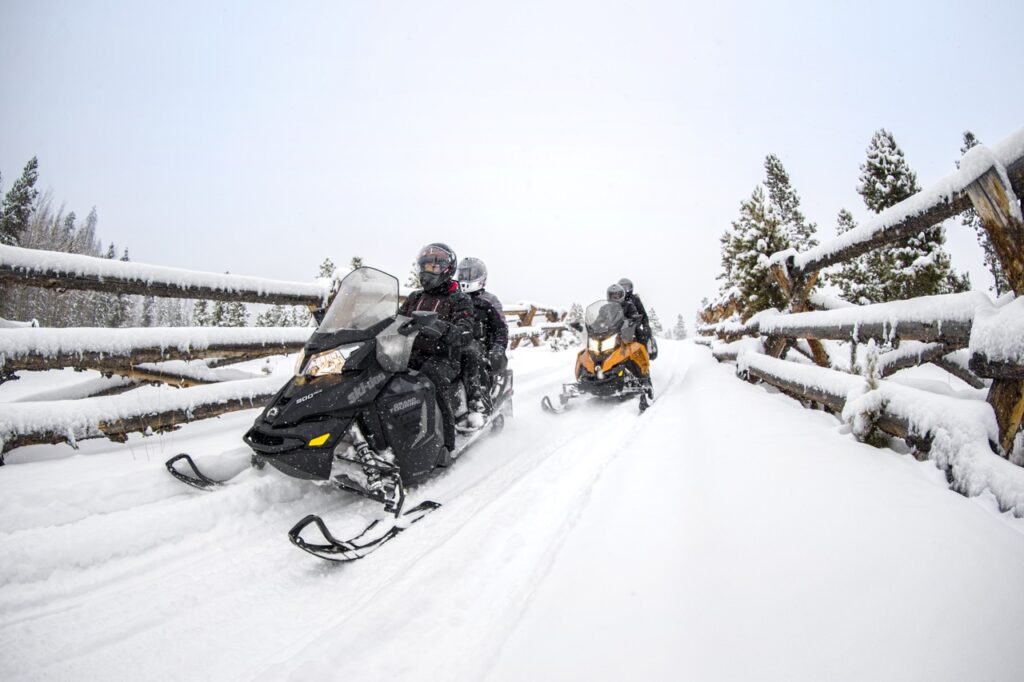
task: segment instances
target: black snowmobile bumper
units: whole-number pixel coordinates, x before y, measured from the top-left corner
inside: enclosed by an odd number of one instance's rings
[[[620,376],[616,374],[599,379],[595,376],[584,373],[579,377],[578,386],[581,393],[602,397],[622,397],[636,394],[642,391],[637,382],[631,374],[624,374]]]
[[[313,480],[327,480],[330,476],[333,459],[333,448],[349,428],[352,418],[328,419],[302,423],[288,427],[275,427],[263,420],[258,421],[244,436],[244,441],[265,461],[289,476]],[[316,442],[327,433],[327,438],[313,446],[310,442]]]

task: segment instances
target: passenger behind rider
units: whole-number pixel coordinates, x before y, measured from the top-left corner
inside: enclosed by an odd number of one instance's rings
[[[490,392],[495,376],[506,368],[507,362],[505,352],[508,341],[508,329],[500,301],[492,293],[485,291],[487,272],[486,264],[478,258],[467,257],[460,262],[456,276],[460,289],[472,299],[474,319],[474,340],[465,346],[463,355],[468,397],[471,409],[478,412],[489,413],[492,407]]]
[[[637,311],[641,319],[636,332],[636,340],[647,347],[649,353],[652,360],[657,356],[657,350],[650,324],[649,318],[644,305],[638,294],[634,293],[634,286],[632,281],[627,278],[621,278],[618,283],[625,290],[625,300],[633,305]]]
[[[428,377],[435,386],[444,424],[445,447],[451,452],[455,446],[455,415],[453,383],[461,373],[461,358],[465,345],[472,341],[474,320],[472,300],[466,294],[462,293],[454,279],[457,261],[455,252],[444,243],[431,243],[421,249],[416,260],[416,272],[423,289],[415,291],[404,301],[399,312],[408,316],[417,311],[436,312],[439,319],[449,323],[446,333],[439,339],[429,339],[423,334],[416,335],[409,367],[418,370]]]

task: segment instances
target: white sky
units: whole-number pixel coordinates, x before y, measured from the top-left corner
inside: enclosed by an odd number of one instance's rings
[[[420,245],[445,240],[462,256],[480,256],[491,268],[490,288],[505,300],[530,299],[558,304],[599,299],[610,282],[627,275],[667,326],[681,311],[690,323],[700,298],[717,290],[720,236],[762,175],[765,154],[781,156],[810,217],[828,237],[840,206],[866,216],[854,184],[871,135],[879,126],[892,129],[923,185],[953,170],[965,127],[994,143],[1024,124],[1020,68],[1024,61],[1024,4],[1018,2],[685,3],[681,2],[249,2],[0,2],[0,167],[6,190],[31,155],[39,156],[42,186],[82,216],[97,205],[102,238],[129,247],[134,261],[288,279],[309,279],[325,256],[343,264],[353,255],[404,278]],[[989,285],[972,233],[952,226],[948,234],[955,267],[971,270],[976,287]]]

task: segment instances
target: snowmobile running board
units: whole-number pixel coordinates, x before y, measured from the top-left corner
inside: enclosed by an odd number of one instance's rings
[[[192,458],[187,454],[181,453],[166,461],[165,465],[168,470],[175,478],[184,483],[195,488],[203,490],[208,490],[214,487],[221,486],[225,482],[212,479],[200,472]],[[184,461],[191,470],[192,474],[178,471],[174,465],[177,461]]]
[[[437,502],[425,501],[396,517],[386,530],[374,539],[361,542],[361,539],[381,524],[379,519],[372,522],[362,533],[348,541],[339,541],[332,534],[319,516],[310,514],[297,523],[288,533],[289,539],[295,546],[319,558],[336,562],[350,562],[361,558],[373,552],[407,528],[441,506]],[[316,525],[327,544],[306,542],[300,535],[310,525]]]

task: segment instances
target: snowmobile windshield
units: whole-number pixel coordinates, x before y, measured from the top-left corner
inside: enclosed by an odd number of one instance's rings
[[[585,315],[585,323],[588,335],[594,338],[603,338],[619,332],[624,321],[624,314],[622,306],[618,303],[601,300],[588,305]]]
[[[360,331],[368,329],[386,320],[397,316],[399,304],[399,284],[396,278],[379,270],[363,267],[353,271],[343,279],[336,295],[317,330],[318,334],[330,334],[340,331]]]

